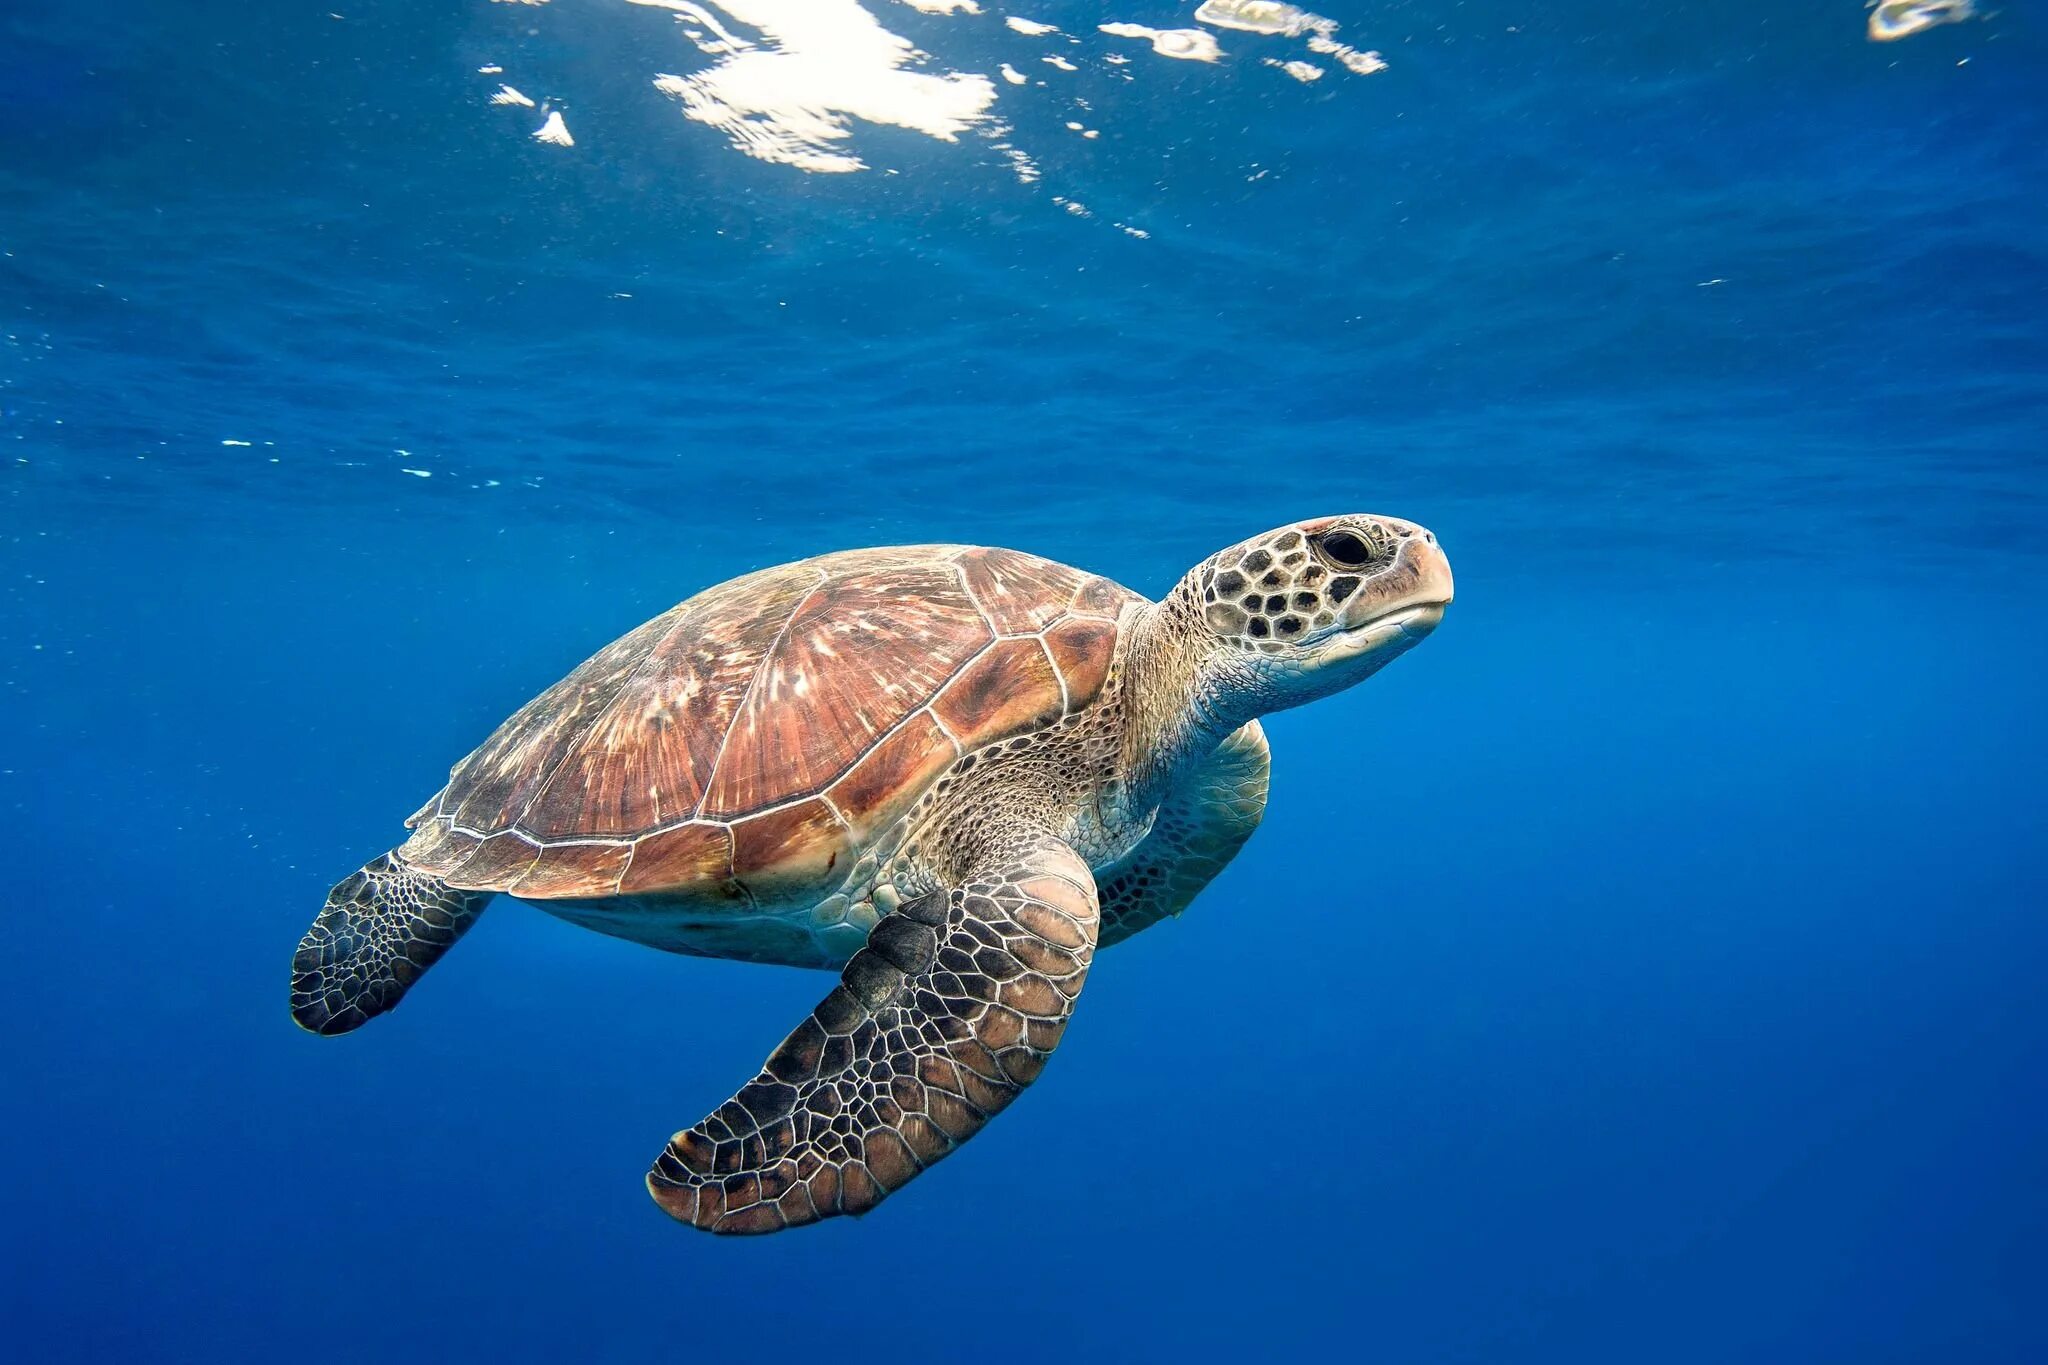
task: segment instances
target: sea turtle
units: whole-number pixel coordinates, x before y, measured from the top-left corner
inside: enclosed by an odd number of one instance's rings
[[[291,1013],[309,1031],[341,1034],[392,1007],[501,891],[593,929],[676,952],[841,970],[841,981],[725,1105],[671,1141],[647,1176],[654,1199],[675,1218],[718,1233],[765,1232],[868,1209],[972,1135],[1036,1077],[1059,1040],[1095,952],[1183,909],[1235,854],[1259,822],[1267,797],[1268,749],[1257,717],[1355,685],[1430,632],[1453,596],[1449,564],[1429,531],[1393,518],[1350,515],[1295,522],[1205,559],[1156,604],[1104,578],[1013,550],[935,545],[845,551],[753,573],[703,592],[619,639],[521,709],[453,770],[446,786],[408,821],[411,838],[338,884],[293,958]]]

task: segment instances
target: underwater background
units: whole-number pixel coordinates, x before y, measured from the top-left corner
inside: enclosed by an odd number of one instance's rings
[[[1325,24],[1276,35],[1193,21],[1187,4],[864,4],[870,28],[914,43],[858,49],[856,3],[689,5],[114,0],[94,7],[0,4],[0,821],[6,852],[0,1322],[14,1360],[1364,1359],[1394,1361],[2037,1361],[2048,1358],[2048,798],[2048,38],[2023,2],[1879,44],[1859,4],[1319,3]],[[1056,1061],[1006,1117],[871,1216],[754,1240],[708,1239],[663,1217],[640,1183],[661,1142],[726,1098],[830,984],[821,974],[660,955],[502,900],[391,1016],[335,1041],[300,1033],[285,1014],[288,958],[330,884],[376,853],[497,721],[603,643],[697,589],[751,568],[844,546],[943,539],[1009,545],[1099,570],[1155,597],[1210,551],[1282,521],[1353,509],[1417,519],[1448,548],[1459,599],[1428,643],[1358,690],[1268,720],[1276,778],[1265,827],[1185,917],[1104,954]],[[753,113],[733,115],[708,11],[727,34],[772,57],[824,34]],[[859,55],[896,123],[803,92]],[[1218,59],[1180,55],[1102,23],[1211,34]]]

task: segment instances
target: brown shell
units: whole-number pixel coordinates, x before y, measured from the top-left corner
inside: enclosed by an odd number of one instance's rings
[[[522,708],[452,771],[448,786],[408,823],[416,829],[402,856],[458,887],[547,899],[688,890],[748,897],[822,883],[838,861],[896,818],[962,753],[1070,715],[1094,700],[1108,672],[1122,606],[1144,600],[1107,580],[1013,550],[920,546],[846,552],[757,572],[708,590],[622,637]]]

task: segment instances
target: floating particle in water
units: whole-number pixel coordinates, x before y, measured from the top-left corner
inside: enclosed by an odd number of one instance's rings
[[[478,74],[493,75],[502,74],[503,70],[502,66],[494,64],[487,64],[478,68]]]
[[[534,101],[523,93],[508,84],[503,84],[490,98],[490,104],[497,106],[516,106],[530,108],[534,107]]]
[[[1057,25],[1037,22],[1015,16],[1007,16],[1005,20],[1006,26],[1018,33],[1028,36],[1042,36],[1058,32]]]
[[[222,446],[227,447],[248,447],[252,445],[251,441],[230,438],[226,438],[221,441]]]
[[[1028,78],[1006,62],[1001,64],[999,70],[1001,75],[1006,82],[1013,85],[1022,85],[1027,83]]]
[[[1042,61],[1063,71],[1072,72],[1078,69],[1073,63],[1064,58],[1057,55],[1049,55],[1042,58]]]
[[[1894,41],[1942,24],[1958,22],[1974,17],[1975,11],[1973,0],[1880,0],[1872,6],[1868,24],[1868,36],[1873,41]]]
[[[1200,29],[1157,29],[1133,23],[1109,23],[1098,26],[1101,32],[1114,36],[1149,40],[1155,52],[1163,56],[1176,59],[1215,62],[1221,57],[1222,52],[1214,36]]]
[[[431,471],[416,468],[406,467],[402,467],[400,472],[409,475],[423,479],[432,478]]]
[[[1284,61],[1270,57],[1262,59],[1264,65],[1278,69],[1300,82],[1309,83],[1320,79],[1325,73],[1323,69],[1305,61],[1294,60]]]
[[[976,0],[901,0],[910,7],[926,14],[944,15],[959,12],[970,14],[979,14],[982,10]]]
[[[534,139],[554,145],[568,147],[575,146],[574,141],[559,111],[551,111],[547,116],[542,126],[531,135]]]

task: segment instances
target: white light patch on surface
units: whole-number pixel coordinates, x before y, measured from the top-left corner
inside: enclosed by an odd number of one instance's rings
[[[1330,56],[1355,74],[1370,75],[1387,69],[1387,64],[1377,51],[1361,51],[1337,42],[1325,34],[1318,33],[1310,37],[1307,44],[1311,51]]]
[[[1001,153],[1011,166],[1018,182],[1025,185],[1036,183],[1041,177],[1041,172],[1034,160],[1024,151],[1005,141],[998,141],[993,144],[994,148]]]
[[[1868,25],[1868,37],[1875,42],[1894,41],[1942,24],[1959,22],[1975,16],[1974,0],[1878,0],[1871,7]]]
[[[1195,13],[1195,20],[1214,26],[1267,35],[1297,36],[1310,30],[1319,18],[1295,6],[1271,0],[1204,0]]]
[[[1148,40],[1159,55],[1175,59],[1217,62],[1223,54],[1214,36],[1201,29],[1157,29],[1133,23],[1107,23],[1099,26],[1101,32],[1114,36]]]
[[[686,117],[723,131],[737,150],[762,160],[811,172],[840,173],[866,169],[866,162],[845,146],[855,121],[908,129],[948,143],[987,118],[996,97],[994,82],[982,74],[957,72],[935,74],[905,69],[925,57],[908,40],[884,28],[857,0],[720,0],[713,6],[686,0],[630,0],[677,13],[698,50],[722,59],[697,75],[658,75],[655,88],[682,101]],[[710,12],[715,7],[735,24],[759,31],[757,40],[737,35]],[[686,27],[691,21],[708,31],[708,37]]]
[[[1020,145],[1008,107],[998,109],[998,89],[1058,90],[1065,130],[1091,142],[1104,136],[1098,114],[1069,87],[1019,68],[1031,48],[1004,62],[987,52],[979,71],[946,65],[950,25],[929,22],[916,31],[937,53],[923,51],[887,21],[912,11],[929,17],[985,13],[986,0],[892,0],[814,0],[625,0],[670,15],[679,39],[673,59],[645,72],[657,90],[681,102],[685,119],[717,129],[736,152],[808,173],[866,171],[862,142],[874,128],[898,128],[954,144],[970,133],[990,147],[1020,185],[1058,188],[1060,161],[1048,172]],[[1336,64],[1361,74],[1385,68],[1378,53],[1362,52],[1338,41],[1336,22],[1281,0],[1201,0],[1193,19],[1209,27],[1160,28],[1119,20],[1094,25],[1110,41],[1086,45],[1086,33],[1012,15],[1002,16],[1006,29],[1036,43],[1040,61],[1064,73],[1080,73],[1087,63],[1073,45],[1097,59],[1089,74],[1129,83],[1145,64],[1140,42],[1167,59],[1206,62],[1252,58],[1302,83],[1318,81]],[[537,104],[542,124],[530,136],[561,148],[577,146],[551,89]],[[1069,197],[1050,196],[1057,208],[1142,240],[1150,233]],[[506,15],[530,36],[588,6],[555,6],[547,14]],[[899,163],[883,168],[887,175],[916,174],[921,157],[900,138],[888,143]],[[536,108],[536,98],[504,82],[485,97],[494,104]],[[1329,59],[1321,64],[1242,51],[1305,46]],[[1226,53],[1214,28],[1280,39],[1272,44],[1232,36]],[[494,62],[475,70],[502,80],[505,68]],[[1959,0],[1916,0],[1937,10]],[[1043,41],[1049,34],[1061,40],[1049,53]]]
[[[1377,51],[1362,51],[1336,40],[1337,22],[1278,0],[1204,0],[1193,15],[1197,21],[1216,27],[1269,36],[1306,37],[1309,50],[1329,57],[1356,75],[1369,75],[1386,69],[1386,62]]]
[[[1263,64],[1280,70],[1291,77],[1303,83],[1309,83],[1320,79],[1325,73],[1323,69],[1307,62],[1296,60],[1283,61],[1270,57],[1262,59]]]

